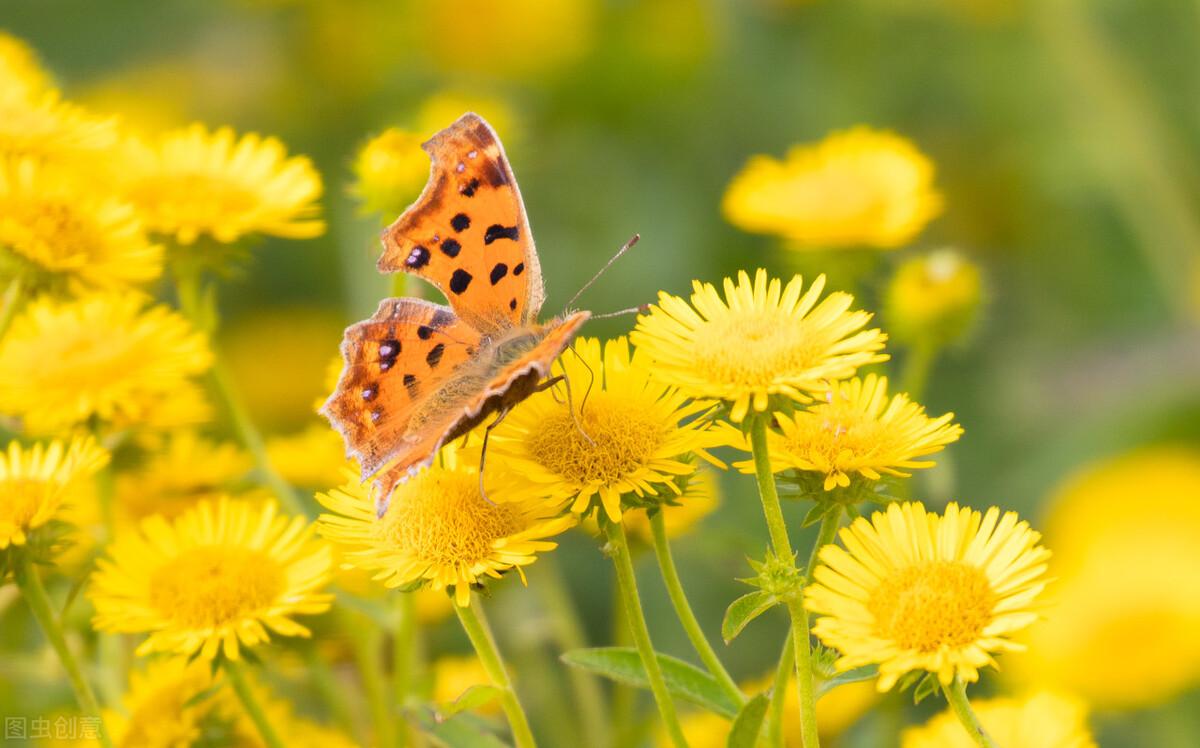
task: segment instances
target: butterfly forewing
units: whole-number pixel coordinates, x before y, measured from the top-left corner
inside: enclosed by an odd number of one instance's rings
[[[384,251],[377,266],[385,272],[406,271],[427,279],[441,289],[458,315],[484,333],[534,323],[543,299],[542,279],[532,237],[519,190],[500,141],[490,126],[475,114],[467,114],[422,145],[432,158],[431,178],[419,199],[384,232]]]

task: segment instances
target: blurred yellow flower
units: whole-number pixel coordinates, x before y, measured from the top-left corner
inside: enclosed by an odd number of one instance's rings
[[[1146,449],[1090,465],[1065,481],[1052,495],[1045,523],[1046,537],[1055,549],[1054,614],[1028,633],[1029,653],[1015,662],[1015,674],[1023,683],[1055,686],[1078,694],[1099,709],[1134,709],[1163,703],[1200,682],[1200,495],[1200,450],[1166,446]]]
[[[172,520],[203,501],[215,501],[223,495],[233,495],[254,464],[249,455],[232,443],[211,441],[190,430],[172,432],[162,445],[152,451],[144,463],[119,472],[115,480],[115,512],[121,525],[136,525],[142,520],[157,514],[168,520]]]
[[[520,133],[516,114],[506,101],[498,97],[450,89],[438,92],[424,100],[419,106],[416,117],[416,129],[427,137],[447,126],[467,112],[473,112],[481,116],[499,133],[503,134],[506,145],[510,148],[519,139]],[[428,157],[423,154],[428,176]]]
[[[104,718],[117,748],[181,748],[198,744],[202,736],[205,721],[222,704],[215,694],[204,695],[215,685],[212,670],[206,662],[190,661],[182,657],[167,657],[153,661],[143,670],[134,670],[130,673],[128,690],[122,699],[123,710],[105,710]]]
[[[767,431],[772,469],[776,472],[792,469],[824,475],[824,490],[850,486],[852,474],[874,482],[884,474],[906,477],[905,469],[933,467],[933,461],[916,459],[939,451],[962,436],[962,427],[952,422],[952,412],[933,419],[927,416],[923,407],[910,401],[906,394],[896,394],[889,400],[887,392],[888,378],[869,374],[863,379],[857,378],[834,383],[823,401],[791,414],[776,413],[774,419],[781,431]],[[733,446],[749,452],[748,439],[737,429],[727,424],[722,430]],[[735,463],[743,473],[755,473],[753,460]]]
[[[249,134],[238,137],[231,128],[223,127],[211,132],[200,123],[166,133],[149,143],[130,138],[126,152],[128,161],[125,189],[152,231],[171,236],[181,244],[191,244],[204,235],[226,244],[256,233],[292,238],[307,238],[320,235],[324,230],[317,202],[322,190],[320,177],[307,157],[289,157],[283,144],[275,138]]]
[[[34,50],[25,41],[0,30],[0,90],[16,93],[27,97],[52,87],[50,77],[43,68]]]
[[[430,175],[430,160],[420,145],[433,133],[414,132],[391,127],[368,140],[357,152],[353,166],[355,179],[351,192],[361,201],[363,212],[380,214],[386,222],[390,222],[417,199]],[[440,126],[449,125],[450,119]]]
[[[991,653],[1023,648],[1007,637],[1038,619],[1033,603],[1045,586],[1044,573],[1049,552],[1037,544],[1040,536],[1013,512],[1003,514],[994,506],[984,514],[951,503],[940,517],[917,503],[890,504],[885,512],[875,512],[869,521],[861,517],[839,532],[844,548],[832,543],[821,548],[814,583],[807,588],[805,598],[808,610],[819,615],[812,632],[825,644],[840,651],[839,671],[870,664],[879,664],[878,690],[886,691],[909,671],[924,670],[936,674],[944,686],[956,678],[968,683],[978,680],[978,669],[995,663]]]
[[[452,3],[427,3],[419,6],[429,14],[414,21],[425,32],[418,37],[427,44],[426,54],[440,66],[448,71],[518,79],[559,72],[585,55],[592,48],[598,12],[596,0],[559,0],[550,4],[539,0],[509,0],[501,4],[485,0],[460,0]]]
[[[631,354],[627,339],[622,336],[604,343],[594,338],[576,338],[572,351],[556,360],[552,374],[565,376],[576,387],[569,398],[565,383],[533,396],[514,408],[492,433],[488,446],[496,461],[521,478],[522,492],[569,504],[572,512],[584,515],[599,505],[611,521],[621,521],[623,495],[627,502],[656,504],[682,494],[681,479],[697,470],[695,454],[713,460],[703,451],[715,443],[707,421],[695,417],[712,405],[690,401],[675,388],[652,381],[648,357],[643,353]]]
[[[15,441],[8,442],[6,453],[0,453],[0,550],[25,544],[30,533],[53,518],[82,480],[94,474],[108,463],[109,454],[91,438],[74,437],[67,445],[57,439],[48,444],[38,443],[27,449]]]
[[[171,409],[172,401],[196,402],[198,388],[191,378],[205,371],[213,360],[204,335],[195,331],[183,317],[161,304],[145,310],[146,298],[137,293],[97,294],[62,303],[43,297],[28,304],[0,343],[0,412],[20,416],[28,429],[40,433],[68,428],[94,419],[119,428],[146,424],[163,425],[159,409]],[[202,415],[194,409],[179,415]]]
[[[115,146],[118,138],[117,119],[109,117],[99,117],[73,104],[63,101],[57,91],[52,90],[30,93],[17,88],[0,88],[0,157],[8,159],[28,158],[39,161],[75,166],[106,154]]]
[[[446,446],[433,466],[397,485],[382,519],[377,517],[376,504],[369,487],[353,476],[341,488],[318,494],[316,499],[331,512],[320,517],[321,534],[344,547],[344,558],[350,565],[377,572],[375,578],[391,588],[427,585],[435,590],[453,589],[458,606],[469,606],[471,588],[488,577],[497,578],[513,568],[523,575],[520,567],[533,563],[538,553],[552,550],[558,544],[544,539],[561,533],[574,524],[573,517],[563,516],[541,499],[495,502],[484,498],[480,492],[477,456],[459,455],[457,445]]]
[[[909,345],[944,345],[961,339],[974,325],[982,299],[982,279],[979,267],[953,249],[944,249],[907,259],[897,269],[886,289],[884,304],[884,316],[893,339]]]
[[[292,703],[273,694],[255,678],[250,678],[249,685],[255,700],[261,706],[266,719],[276,732],[282,744],[290,748],[362,748],[340,731],[307,718],[297,715]],[[227,691],[223,695],[224,716],[226,724],[232,723],[229,739],[229,748],[267,748],[256,725],[238,699]]]
[[[330,579],[331,548],[313,539],[313,528],[304,518],[279,516],[274,502],[236,502],[223,497],[215,502],[203,502],[172,522],[158,515],[144,521],[139,532],[118,537],[92,577],[89,593],[96,610],[93,625],[97,631],[151,634],[137,649],[138,655],[164,651],[212,660],[219,654],[237,661],[241,647],[252,647],[269,639],[268,630],[282,636],[309,636],[308,629],[292,620],[294,615],[320,613],[329,608],[332,596],[318,592]]]
[[[671,503],[661,503],[657,509],[663,513],[663,522],[668,539],[678,538],[691,532],[699,522],[720,507],[720,489],[717,475],[713,470],[702,467],[686,478],[686,486],[682,495],[673,499]],[[647,509],[628,510],[622,518],[627,534],[649,545],[654,542]]]
[[[29,276],[33,287],[66,287],[74,293],[90,289],[108,289],[153,281],[160,276],[162,269],[162,247],[148,241],[134,207],[88,183],[86,173],[67,174],[63,169],[48,168],[30,160],[23,160],[0,167],[0,250],[19,274]]]
[[[772,394],[807,401],[809,392],[823,390],[828,380],[852,377],[858,367],[888,359],[881,351],[887,338],[879,329],[862,330],[872,316],[864,311],[848,311],[854,297],[842,292],[834,292],[818,303],[825,281],[821,275],[802,296],[803,280],[795,275],[784,287],[779,279],[769,279],[765,270],[758,270],[753,281],[745,271],[739,272],[737,281],[724,279],[725,300],[713,285],[694,281],[690,305],[682,298],[663,292],[648,314],[639,316],[630,340],[654,359],[653,376],[694,397],[721,399],[731,404],[730,419],[740,423],[751,408],[757,412],[767,411]]]
[[[475,686],[491,686],[491,681],[478,656],[472,654],[463,656],[443,656],[434,661],[432,668],[433,674],[433,686],[432,699],[435,703],[445,706],[453,703],[468,690]],[[499,703],[494,700],[475,710],[484,714],[494,714],[499,712]]]
[[[285,480],[292,485],[311,488],[326,487],[340,482],[347,468],[356,469],[356,463],[346,457],[344,443],[340,435],[325,423],[313,423],[301,431],[293,434],[268,438],[266,445],[269,461]]]
[[[1028,748],[1097,748],[1087,725],[1087,708],[1081,700],[1051,692],[1041,691],[1023,698],[998,698],[973,702],[972,706],[985,730],[998,746]],[[923,726],[905,729],[901,737],[901,748],[973,748],[977,744],[953,713],[948,710],[935,716]]]
[[[782,236],[798,248],[828,249],[863,245],[884,249],[896,248],[912,240],[942,209],[942,198],[933,187],[934,165],[911,142],[897,135],[860,126],[830,135],[817,144],[793,146],[783,161],[762,155],[753,157],[731,182],[724,197],[723,210],[729,221],[744,230]]]

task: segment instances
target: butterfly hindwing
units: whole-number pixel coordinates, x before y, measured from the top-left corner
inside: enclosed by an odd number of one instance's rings
[[[344,367],[336,388],[321,410],[345,438],[348,453],[359,460],[365,478],[420,439],[414,435],[434,416],[429,413],[430,396],[444,388],[462,366],[471,361],[481,345],[481,334],[454,314],[448,307],[417,299],[384,299],[374,316],[347,328],[342,345]]]
[[[384,272],[406,271],[428,279],[444,293],[459,316],[485,333],[535,322],[544,294],[538,260],[519,189],[501,144],[491,127],[475,114],[467,114],[423,144],[432,161],[430,179],[419,199],[384,232],[384,251],[377,265]]]

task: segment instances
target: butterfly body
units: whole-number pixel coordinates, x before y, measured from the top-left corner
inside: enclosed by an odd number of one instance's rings
[[[384,299],[374,316],[347,328],[341,349],[345,364],[336,389],[321,410],[345,439],[348,456],[358,459],[365,479],[374,476],[381,512],[395,484],[431,462],[442,444],[470,431],[492,414],[505,411],[533,393],[590,313],[582,311],[540,323],[536,319],[544,298],[539,263],[516,182],[497,136],[480,117],[468,113],[423,145],[432,160],[431,177],[420,198],[384,232],[379,268],[386,272],[404,271],[425,278],[446,293],[450,307],[414,298]]]

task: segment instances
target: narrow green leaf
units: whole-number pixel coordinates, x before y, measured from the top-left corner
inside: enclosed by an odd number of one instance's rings
[[[803,519],[801,525],[803,527],[808,527],[819,523],[824,516],[830,509],[829,503],[819,502],[811,508]]]
[[[758,739],[769,705],[769,698],[767,694],[760,693],[746,703],[739,712],[733,722],[727,741],[727,748],[753,748],[757,745]]]
[[[779,602],[775,596],[762,590],[758,590],[749,593],[735,600],[727,609],[722,624],[721,631],[722,637],[727,644],[737,637],[747,624]]]
[[[655,654],[669,691],[676,696],[722,716],[733,718],[738,710],[737,705],[726,695],[713,677],[706,672],[688,663],[667,655]],[[561,656],[563,662],[635,687],[649,688],[649,682],[637,650],[633,648],[617,647],[604,647],[572,650]]]
[[[452,703],[444,706],[440,710],[442,715],[449,717],[461,712],[474,710],[500,697],[502,691],[493,685],[473,685],[465,691]]]
[[[842,685],[851,683],[871,680],[879,676],[877,666],[866,666],[850,670],[827,679],[819,680],[816,691],[817,698]]]
[[[918,704],[927,697],[937,692],[940,684],[935,673],[927,673],[914,688],[913,694],[914,704]]]
[[[423,707],[415,710],[416,720],[423,734],[429,737],[432,743],[442,748],[509,748],[507,744],[487,729],[481,721],[469,714],[460,714],[448,719],[441,718],[435,710],[427,707]]]

